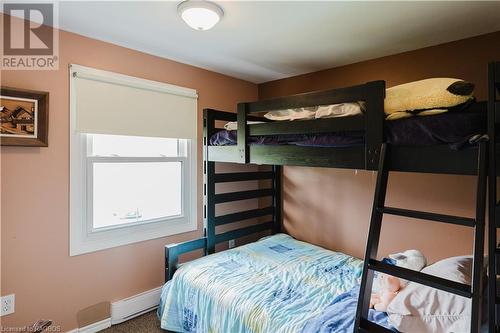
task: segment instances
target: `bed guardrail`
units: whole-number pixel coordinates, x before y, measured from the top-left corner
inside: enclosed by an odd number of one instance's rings
[[[384,138],[383,134],[385,87],[385,81],[373,81],[365,84],[345,88],[301,94],[248,103],[239,103],[237,116],[238,128],[237,139],[238,163],[249,163],[250,159],[248,146],[249,136],[260,135],[299,134],[316,133],[324,133],[340,131],[365,131],[365,169],[376,171],[380,153],[380,147]],[[365,115],[361,117],[353,117],[326,119],[318,121],[287,122],[285,127],[283,123],[273,122],[248,127],[247,122],[253,114],[266,111],[334,104],[355,101],[364,101],[366,105]]]
[[[170,244],[165,246],[165,281],[169,281],[173,276],[178,266],[179,262],[179,255],[202,249],[205,250],[207,242],[205,237],[201,238],[176,244]]]

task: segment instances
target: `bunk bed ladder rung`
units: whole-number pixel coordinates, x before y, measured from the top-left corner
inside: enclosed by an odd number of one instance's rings
[[[359,331],[363,333],[393,333],[393,331],[386,328],[363,318],[360,323],[360,326]]]
[[[384,206],[390,167],[388,163],[390,151],[390,146],[383,144],[381,150],[372,212],[359,297],[355,325],[355,332],[367,332],[376,333],[390,331],[369,321],[368,316],[370,297],[375,271],[384,273],[468,298],[472,298],[471,325],[471,333],[479,333],[481,322],[480,309],[481,305],[480,298],[482,291],[482,275],[484,248],[484,236],[487,169],[487,143],[481,141],[477,150],[477,177],[476,214],[475,218],[471,218],[418,211]],[[473,276],[471,285],[461,284],[450,280],[388,264],[377,260],[377,255],[383,218],[383,214],[388,214],[438,222],[455,224],[474,228],[474,241]]]
[[[426,212],[405,209],[389,207],[381,207],[377,208],[381,213],[388,214],[419,219],[459,225],[473,227],[476,225],[476,220],[472,218],[456,216]]]
[[[431,287],[455,294],[464,297],[470,298],[472,295],[470,286],[465,284],[459,283],[453,281],[427,274],[392,265],[379,261],[370,259],[369,262],[369,269],[379,272],[384,273]]]

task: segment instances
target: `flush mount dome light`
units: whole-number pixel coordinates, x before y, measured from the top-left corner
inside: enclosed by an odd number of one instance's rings
[[[178,12],[182,19],[191,27],[196,30],[204,31],[213,28],[220,20],[224,14],[222,8],[213,2],[201,0],[186,0],[178,5]]]

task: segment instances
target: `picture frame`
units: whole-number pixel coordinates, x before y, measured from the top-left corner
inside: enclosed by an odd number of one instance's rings
[[[48,127],[49,105],[49,93],[45,92],[1,86],[0,91],[0,144],[3,146],[17,146],[48,147]]]

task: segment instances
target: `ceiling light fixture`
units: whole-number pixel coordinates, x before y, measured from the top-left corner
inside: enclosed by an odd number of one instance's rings
[[[186,0],[179,4],[177,8],[179,14],[184,21],[188,25],[192,28],[196,30],[203,31],[208,30],[214,27],[220,20],[223,17],[224,13],[221,7],[214,3],[209,1],[199,0]]]

